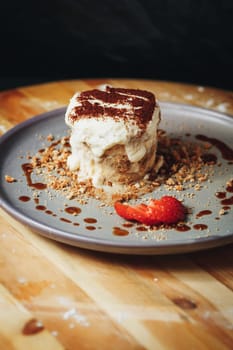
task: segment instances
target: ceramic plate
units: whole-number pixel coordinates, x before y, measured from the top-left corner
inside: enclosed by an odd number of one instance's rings
[[[166,130],[169,136],[197,141],[195,137],[199,133],[220,141],[212,148],[211,152],[217,154],[218,162],[214,167],[214,172],[199,192],[187,189],[186,193],[172,192],[162,186],[154,196],[161,196],[165,194],[173,195],[180,199],[184,197],[184,203],[187,207],[192,208],[192,212],[188,217],[189,231],[181,232],[175,229],[139,231],[136,224],[126,229],[123,225],[125,221],[115,214],[112,207],[101,207],[99,201],[92,199],[86,204],[81,205],[74,200],[69,200],[57,193],[52,196],[45,190],[40,190],[40,210],[36,209],[38,205],[33,198],[33,188],[29,187],[22,170],[22,164],[28,161],[27,156],[32,155],[47,144],[46,137],[50,132],[58,138],[67,135],[68,130],[64,122],[65,108],[60,109],[37,116],[18,125],[2,136],[0,140],[0,183],[1,191],[0,196],[2,208],[15,218],[28,226],[34,231],[49,238],[75,246],[99,251],[130,254],[167,254],[187,252],[213,247],[233,242],[233,206],[229,205],[225,215],[218,215],[223,205],[220,199],[216,197],[216,191],[225,193],[228,202],[232,202],[232,193],[226,192],[226,182],[233,178],[233,160],[224,158],[221,152],[227,152],[226,146],[233,150],[233,120],[230,116],[204,109],[180,104],[168,103],[161,103],[162,117],[160,128]],[[65,211],[67,207],[80,207],[81,211],[76,217]],[[196,218],[197,213],[207,209],[212,212],[208,215]],[[5,175],[10,175],[18,181],[11,183],[6,182]],[[28,201],[19,200],[21,196],[27,197]],[[205,229],[193,229],[196,224]],[[39,174],[33,181],[41,181]]]

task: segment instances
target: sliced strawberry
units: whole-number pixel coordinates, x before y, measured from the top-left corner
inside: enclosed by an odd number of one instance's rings
[[[156,200],[152,199],[149,203],[148,206],[151,210],[153,216],[162,223],[169,224],[178,223],[176,222],[181,221],[185,219],[185,209],[181,202],[175,198],[171,196],[165,196],[160,199],[161,200]]]
[[[116,202],[114,205],[116,211],[118,215],[122,217],[127,220],[132,220],[140,222],[145,222],[147,213],[146,215],[147,206],[143,204],[133,206],[126,204],[124,204],[120,202]]]
[[[148,205],[142,204],[132,206],[127,204],[123,204],[117,201],[114,206],[116,211],[118,215],[128,220],[132,220],[149,225],[168,224],[172,224],[176,223],[185,219],[185,209],[181,202],[175,198],[171,196],[165,196],[158,200],[154,199],[150,201]]]

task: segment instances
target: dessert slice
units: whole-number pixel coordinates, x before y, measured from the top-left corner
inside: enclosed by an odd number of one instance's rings
[[[94,187],[102,187],[106,185],[122,185],[134,183],[144,178],[151,169],[156,167],[157,131],[158,124],[160,120],[160,109],[153,94],[147,91],[134,89],[115,88],[110,86],[102,86],[102,88],[76,93],[72,98],[66,112],[65,119],[67,125],[71,127],[72,131],[70,140],[71,148],[71,154],[68,159],[68,166],[71,171],[78,171],[78,177],[80,181],[91,180]]]

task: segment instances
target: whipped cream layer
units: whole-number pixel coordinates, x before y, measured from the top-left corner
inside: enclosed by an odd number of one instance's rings
[[[65,120],[72,130],[70,141],[71,147],[71,154],[68,159],[68,166],[71,171],[78,171],[79,181],[91,179],[94,186],[100,187],[109,183],[129,183],[143,178],[148,171],[154,166],[155,162],[157,143],[157,127],[160,120],[160,110],[152,93],[145,91],[133,89],[114,88],[109,86],[104,86],[99,89],[96,89],[75,94],[72,98],[66,112]]]

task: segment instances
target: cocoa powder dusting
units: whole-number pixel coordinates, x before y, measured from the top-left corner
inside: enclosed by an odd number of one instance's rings
[[[117,88],[107,87],[105,92],[97,89],[81,92],[76,99],[79,105],[73,108],[69,118],[73,123],[82,118],[113,118],[115,121],[133,119],[141,129],[145,128],[147,124],[151,119],[156,105],[155,96],[150,92],[142,90]],[[125,105],[125,108],[116,108],[120,105],[118,104]]]

